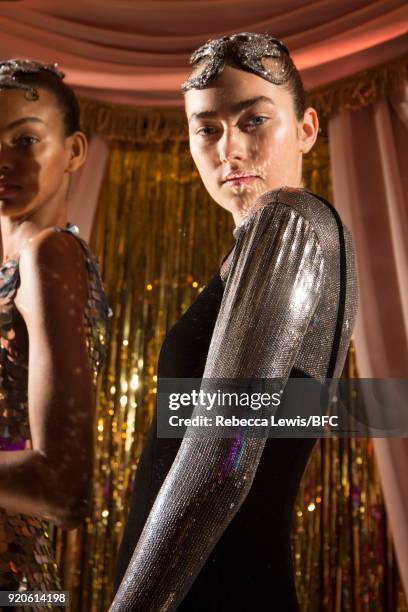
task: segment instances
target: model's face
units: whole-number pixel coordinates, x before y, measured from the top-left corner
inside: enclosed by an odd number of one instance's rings
[[[39,99],[34,101],[25,99],[25,92],[20,89],[6,89],[0,91],[0,215],[18,219],[25,219],[41,207],[54,200],[64,200],[72,164],[72,159],[75,155],[75,144],[76,136],[66,138],[64,134],[63,118],[53,93],[38,87]]]
[[[308,151],[316,140],[318,125],[315,109],[308,109],[305,123],[296,121],[292,96],[284,87],[275,85],[254,74],[227,66],[209,87],[201,90],[193,89],[185,93],[185,104],[189,127],[190,151],[206,188],[215,201],[233,214],[237,223],[258,197],[268,191],[284,185],[297,187],[301,185],[302,154]]]

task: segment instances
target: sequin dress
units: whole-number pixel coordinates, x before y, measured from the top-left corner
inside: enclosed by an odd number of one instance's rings
[[[295,585],[291,549],[291,526],[295,501],[301,477],[315,442],[315,438],[255,438],[242,434],[234,438],[196,438],[192,433],[181,440],[158,438],[156,434],[157,410],[136,473],[127,523],[118,556],[115,583],[116,596],[110,612],[204,612],[255,611],[298,612],[299,608]],[[358,290],[354,251],[350,233],[330,204],[308,190],[284,187],[264,194],[234,232],[235,243],[229,255],[190,307],[169,331],[162,345],[158,365],[158,378],[187,378],[224,379],[311,377],[320,380],[340,377],[344,364],[357,312]],[[225,411],[217,404],[217,415]]]
[[[27,441],[31,441],[28,414],[28,366],[27,351],[20,350],[21,344],[17,344],[16,329],[26,329],[21,316],[15,305],[14,301],[19,285],[19,254],[1,266],[0,273],[0,450],[12,451],[26,448]],[[10,512],[0,507],[0,590],[62,590],[61,584],[49,539],[47,522],[37,517]],[[78,240],[84,252],[88,279],[88,299],[84,314],[84,328],[94,382],[106,356],[108,309],[96,260],[85,242],[79,237],[76,225],[68,224],[65,228],[55,227],[56,231],[67,232]]]

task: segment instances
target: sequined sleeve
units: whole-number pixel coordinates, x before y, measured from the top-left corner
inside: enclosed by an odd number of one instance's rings
[[[311,222],[289,206],[276,201],[252,213],[244,229],[238,235],[220,309],[209,348],[203,379],[274,378],[287,380],[307,328],[321,296],[324,273],[323,252]],[[248,494],[265,444],[265,437],[249,437],[244,430],[233,438],[210,437],[198,438],[188,429],[172,466],[155,501],[110,611],[129,611],[152,612],[176,610],[210,553]],[[201,407],[196,407],[192,416],[199,414]],[[216,406],[221,415],[223,408]]]

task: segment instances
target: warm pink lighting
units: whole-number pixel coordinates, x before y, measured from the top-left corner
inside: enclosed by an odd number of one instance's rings
[[[68,80],[81,95],[110,102],[135,106],[181,106],[184,100],[179,88],[189,72],[188,59],[191,51],[209,38],[241,31],[267,31],[279,36],[279,32],[291,32],[283,40],[291,50],[296,64],[303,73],[305,88],[310,89],[404,55],[408,50],[408,8],[406,0],[394,0],[392,9],[387,9],[387,3],[373,2],[361,8],[361,0],[348,0],[346,13],[342,0],[310,0],[307,4],[292,0],[286,0],[284,10],[265,0],[237,0],[231,13],[231,0],[219,0],[199,3],[195,0],[164,0],[129,2],[117,0],[71,0],[67,3],[50,0],[26,0],[16,7],[14,2],[0,0],[0,57],[25,57],[49,62],[58,61]]]

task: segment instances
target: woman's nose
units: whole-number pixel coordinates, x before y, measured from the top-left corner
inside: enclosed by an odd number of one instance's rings
[[[10,160],[10,156],[8,150],[8,148],[4,146],[4,144],[0,142],[0,173],[3,175],[12,169],[12,164]]]
[[[221,138],[218,143],[220,162],[227,162],[235,159],[240,160],[245,158],[245,145],[243,141],[243,135],[238,133],[232,128],[225,130]]]
[[[11,170],[11,169],[10,165],[2,162],[0,162],[0,181],[6,180],[8,176]]]

